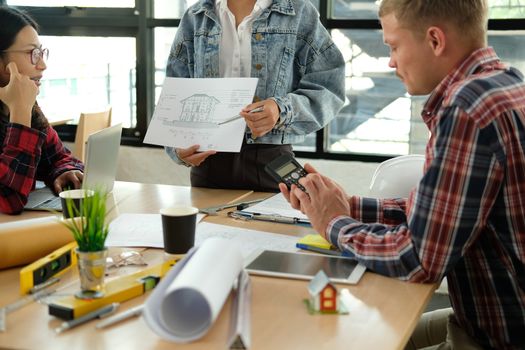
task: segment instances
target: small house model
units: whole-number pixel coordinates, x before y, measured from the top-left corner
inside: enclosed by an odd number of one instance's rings
[[[311,281],[308,286],[308,290],[310,294],[310,305],[315,311],[323,313],[338,313],[338,294],[337,289],[330,281],[328,277],[323,270],[320,270]]]

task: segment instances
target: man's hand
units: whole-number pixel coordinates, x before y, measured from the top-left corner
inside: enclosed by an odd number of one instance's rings
[[[176,151],[178,157],[186,163],[192,166],[199,166],[207,158],[211,155],[216,154],[216,151],[210,150],[203,152],[197,152],[200,146],[198,145],[194,145],[185,149],[177,148]]]
[[[55,192],[59,193],[66,189],[65,186],[73,186],[74,190],[80,188],[83,180],[83,173],[78,170],[72,170],[63,173],[56,178],[53,184]]]
[[[350,207],[346,193],[339,185],[330,179],[316,172],[314,168],[309,164],[305,164],[305,169],[309,173],[306,177],[299,180],[300,184],[304,186],[308,193],[304,192],[294,185],[289,192],[284,184],[279,184],[280,189],[285,197],[295,209],[298,209],[308,216],[313,228],[326,239],[326,229],[330,221],[334,218],[340,215],[349,215],[350,211]]]
[[[29,77],[20,74],[16,65],[13,61],[6,66],[10,73],[10,81],[6,86],[0,89],[0,100],[4,102],[9,109],[10,115],[10,122],[24,125],[30,127],[31,125],[31,114],[33,106],[35,103],[38,92],[38,88],[34,81],[30,80]]]
[[[245,107],[239,114],[245,118],[247,125],[250,129],[253,136],[255,137],[259,137],[264,135],[271,131],[279,119],[280,111],[278,106],[274,100],[269,99],[254,103],[253,103]],[[252,109],[263,107],[263,111],[250,113]]]
[[[289,190],[285,183],[279,183],[279,188],[281,192],[294,209],[301,210],[300,204],[298,198],[294,195],[292,190],[294,188],[298,188],[294,185],[292,185],[292,189],[291,189]],[[313,166],[308,163],[307,162],[304,166],[305,171],[309,174],[319,173],[318,172]]]

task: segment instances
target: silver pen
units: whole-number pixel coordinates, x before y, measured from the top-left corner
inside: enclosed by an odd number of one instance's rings
[[[294,224],[297,223],[297,218],[292,217],[288,217],[274,214],[269,214],[271,215],[256,213],[251,213],[251,219],[256,220],[266,221],[273,222],[290,224]]]
[[[39,301],[44,298],[52,294],[57,290],[53,289],[51,290],[47,289],[43,289],[23,297],[5,306],[0,308],[0,332],[6,331],[7,323],[7,315],[12,312],[17,310],[35,301]]]
[[[98,329],[100,329],[114,324],[129,318],[141,315],[144,307],[144,305],[143,304],[129,309],[118,314],[111,316],[104,320],[98,323],[95,327]]]
[[[229,118],[217,123],[218,125],[222,125],[236,120],[242,118],[244,118],[239,114],[235,116],[230,118]],[[249,113],[255,113],[260,112],[264,110],[264,106],[261,106],[249,111]]]
[[[63,322],[60,327],[55,328],[55,332],[58,334],[64,331],[72,328],[96,318],[101,318],[109,315],[115,312],[120,304],[118,303],[114,303],[107,305],[91,312],[78,318],[71,321]]]

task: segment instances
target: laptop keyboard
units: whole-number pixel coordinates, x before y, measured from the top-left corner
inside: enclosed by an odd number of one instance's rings
[[[60,197],[55,197],[51,199],[36,206],[35,208],[42,208],[54,210],[58,211],[62,211],[62,207]]]
[[[49,188],[43,188],[34,191],[30,193],[27,205],[26,203],[25,209],[40,210],[49,210],[62,211],[61,203],[60,198],[54,195]]]

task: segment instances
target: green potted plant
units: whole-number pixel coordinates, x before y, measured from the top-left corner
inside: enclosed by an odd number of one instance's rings
[[[101,298],[104,294],[104,280],[106,265],[106,260],[108,251],[105,245],[105,241],[109,232],[109,225],[107,221],[107,214],[106,205],[108,193],[99,189],[93,190],[75,190],[62,192],[61,195],[63,206],[64,216],[73,219],[67,219],[63,221],[64,225],[71,231],[78,246],[76,251],[78,264],[81,289],[75,296],[85,299]]]

